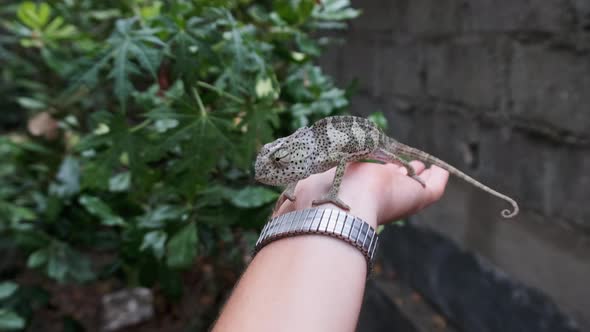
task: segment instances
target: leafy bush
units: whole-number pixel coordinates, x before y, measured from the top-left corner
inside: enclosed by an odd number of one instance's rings
[[[240,239],[251,245],[278,192],[258,185],[252,180],[252,161],[260,145],[321,117],[337,113],[347,106],[347,92],[338,88],[313,62],[330,39],[309,35],[319,29],[344,28],[344,21],[359,15],[346,0],[324,0],[321,6],[310,0],[268,1],[234,0],[136,0],[19,2],[10,0],[0,8],[0,76],[0,107],[0,241],[1,250],[15,253],[17,269],[3,269],[1,278],[17,278],[24,271],[36,271],[59,283],[86,282],[116,278],[128,285],[158,286],[167,296],[179,297],[182,286],[180,272],[194,264],[197,258],[212,257],[215,262],[241,263],[242,252],[235,249]],[[18,295],[17,284],[9,281],[0,285],[0,329],[18,329],[26,325],[21,316],[31,317],[21,305],[10,305],[10,298]],[[27,262],[19,265],[19,256]]]

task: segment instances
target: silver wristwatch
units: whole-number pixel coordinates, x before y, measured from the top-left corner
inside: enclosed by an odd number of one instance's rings
[[[366,258],[368,267],[368,271],[371,271],[374,255],[378,240],[378,235],[374,229],[367,223],[356,217],[339,210],[332,209],[310,208],[310,209],[295,211],[273,218],[264,226],[255,247],[254,254],[255,254],[266,245],[276,240],[287,237],[309,234],[319,234],[339,238],[359,249]]]

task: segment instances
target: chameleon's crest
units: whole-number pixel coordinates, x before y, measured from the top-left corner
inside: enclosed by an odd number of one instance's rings
[[[258,155],[255,165],[255,177],[257,181],[271,185],[285,185],[304,178],[310,175],[309,171],[309,167],[312,161],[310,157],[313,153],[315,149],[315,142],[313,133],[307,126],[299,129],[290,136],[278,139],[268,144],[264,145]]]

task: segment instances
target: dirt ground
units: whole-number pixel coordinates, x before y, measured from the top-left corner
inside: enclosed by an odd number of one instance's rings
[[[163,295],[158,287],[154,288],[154,300],[155,314],[153,318],[145,322],[118,330],[122,332],[150,332],[154,331],[173,332],[206,331],[216,318],[219,310],[229,292],[238,278],[240,271],[234,267],[214,266],[206,259],[200,259],[192,268],[182,274],[184,288],[182,297],[178,300],[172,300]],[[27,331],[59,332],[63,331],[72,332],[82,331],[91,332],[99,332],[102,325],[101,318],[101,299],[103,295],[122,289],[124,285],[119,280],[113,279],[98,281],[83,285],[69,284],[61,285],[28,270],[16,280],[22,285],[38,285],[51,294],[48,304],[35,311]]]

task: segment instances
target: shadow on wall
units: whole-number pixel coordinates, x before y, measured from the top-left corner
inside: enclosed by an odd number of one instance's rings
[[[562,313],[558,307],[546,296],[536,290],[514,281],[491,265],[460,249],[450,241],[431,231],[408,225],[401,227],[390,227],[382,233],[383,239],[380,250],[386,257],[383,264],[393,269],[398,277],[421,293],[452,322],[462,331],[495,332],[499,331],[510,332],[532,331],[539,332],[572,332],[579,331],[574,320]]]

